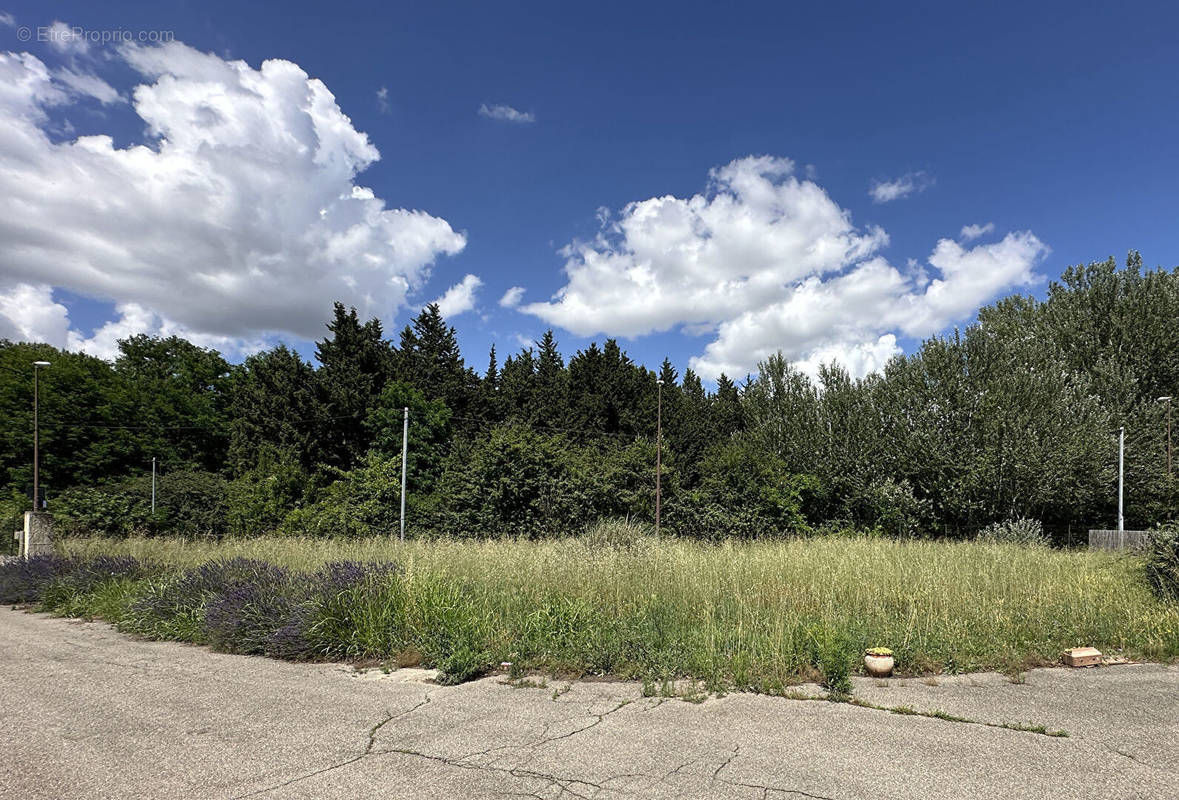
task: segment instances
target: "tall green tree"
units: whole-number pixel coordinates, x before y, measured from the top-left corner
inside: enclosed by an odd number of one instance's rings
[[[321,366],[316,375],[328,416],[324,440],[325,460],[329,465],[346,470],[360,459],[369,448],[370,436],[363,423],[392,372],[393,352],[383,337],[382,324],[375,318],[361,324],[355,308],[347,309],[340,303],[334,303],[334,318],[327,326],[330,335],[316,343],[316,358]]]
[[[446,324],[437,304],[430,304],[402,331],[399,350],[397,378],[413,385],[428,398],[441,400],[454,414],[464,417],[477,410],[479,380],[473,371],[466,368],[457,341],[455,329]]]
[[[288,453],[305,470],[312,470],[317,464],[330,461],[335,455],[323,447],[330,436],[329,411],[312,365],[286,346],[281,344],[273,348],[247,357],[235,374],[231,385],[229,414],[231,432],[228,461],[234,475],[255,468],[264,452],[273,451]]]

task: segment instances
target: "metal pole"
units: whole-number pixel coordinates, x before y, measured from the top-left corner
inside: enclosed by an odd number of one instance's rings
[[[49,361],[36,361],[32,363],[34,370],[34,461],[33,512],[41,511],[41,501],[39,489],[39,368],[51,366]]]
[[[661,521],[661,404],[663,380],[658,380],[657,423],[657,463],[656,486],[655,527],[657,539],[660,535]]]
[[[39,365],[34,362],[34,461],[33,512],[40,512],[39,479],[39,420],[38,416],[39,394],[38,381]]]
[[[151,511],[154,516],[156,509],[156,464],[157,460],[155,456],[152,459],[152,472],[151,495]]]
[[[1172,469],[1172,441],[1171,432],[1172,428],[1171,423],[1171,397],[1167,397],[1167,458],[1168,476],[1169,480],[1173,476]]]
[[[1119,533],[1124,531],[1123,501],[1124,491],[1124,426],[1119,428],[1119,473],[1118,496],[1118,527]]]
[[[400,512],[400,541],[404,543],[405,535],[406,482],[407,468],[407,442],[409,411],[408,407],[403,407],[403,441],[402,464],[401,489]]]

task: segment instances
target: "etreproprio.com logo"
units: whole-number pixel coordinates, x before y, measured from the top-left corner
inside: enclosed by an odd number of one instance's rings
[[[159,43],[174,41],[174,31],[158,30],[100,29],[88,29],[80,27],[67,27],[62,25],[38,26],[35,30],[24,26],[17,30],[17,38],[23,42],[31,41],[35,37],[37,42],[66,46],[82,44],[89,45],[103,45],[115,43],[134,42]]]

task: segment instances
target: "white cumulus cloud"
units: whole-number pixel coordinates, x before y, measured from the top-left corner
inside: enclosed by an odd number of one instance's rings
[[[15,17],[11,13],[5,12],[0,12],[0,25],[8,27],[14,27],[16,23]]]
[[[519,305],[525,292],[525,287],[513,286],[507,290],[499,300],[499,306],[507,308],[514,308]]]
[[[900,199],[914,193],[919,193],[934,185],[934,179],[922,171],[905,174],[895,180],[874,182],[870,189],[869,193],[875,203],[886,203]]]
[[[356,306],[364,315],[390,318],[427,279],[436,258],[463,250],[466,239],[446,221],[423,211],[391,208],[355,178],[381,156],[365,135],[355,129],[326,86],[289,61],[269,59],[256,69],[241,61],[227,61],[176,42],[154,47],[125,46],[116,55],[143,78],[130,94],[131,106],[148,133],[145,143],[118,148],[110,136],[94,135],[56,143],[48,136],[47,108],[67,109],[91,97],[110,103],[117,97],[98,76],[51,71],[32,54],[0,53],[0,296],[0,308],[10,329],[29,325],[11,313],[14,298],[37,296],[41,311],[54,308],[53,288],[115,303],[120,317],[112,323],[123,333],[177,331],[247,350],[267,334],[286,333],[303,339],[319,336],[333,300]],[[42,337],[60,346],[71,343],[100,351],[105,347],[47,322]]]
[[[57,20],[47,27],[43,35],[50,47],[60,53],[76,55],[86,54],[89,50],[89,43],[81,30],[73,28],[65,22]]]
[[[928,336],[967,316],[1004,289],[1034,281],[1033,267],[1048,250],[1031,232],[1010,233],[998,242],[967,249],[947,238],[937,242],[926,265],[911,264],[902,273],[879,253],[890,241],[879,227],[858,228],[847,213],[815,182],[798,178],[790,159],[763,156],[739,159],[713,170],[708,191],[686,198],[663,196],[632,203],[607,219],[596,239],[564,247],[566,283],[550,301],[525,305],[523,310],[582,336],[601,334],[631,337],[678,328],[692,334],[712,333],[714,338],[690,364],[702,376],[743,375],[777,350],[812,372],[823,362],[839,361],[857,376],[878,369],[899,351],[897,335]]]
[[[505,104],[494,104],[490,105],[483,103],[478,110],[479,115],[495,120],[521,124],[535,123],[535,115],[531,112],[523,112]]]
[[[438,306],[443,317],[449,318],[471,310],[475,307],[475,297],[477,289],[482,285],[481,279],[475,275],[467,274],[461,282],[452,286],[440,297],[434,301]]]
[[[992,233],[995,229],[994,223],[987,223],[983,225],[975,224],[965,225],[960,232],[960,238],[964,241],[971,241],[987,234]]]

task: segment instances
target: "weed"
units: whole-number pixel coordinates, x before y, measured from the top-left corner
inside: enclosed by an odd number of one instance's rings
[[[130,556],[149,567],[143,576],[114,579],[71,594],[70,613],[100,616],[147,637],[203,642],[212,635],[206,616],[216,601],[244,581],[260,584],[270,568],[286,570],[282,602],[244,593],[212,616],[231,639],[248,634],[255,649],[288,658],[366,659],[438,667],[446,680],[481,674],[504,660],[521,674],[608,674],[642,680],[653,697],[667,675],[698,679],[712,692],[735,688],[777,693],[806,680],[820,679],[832,694],[845,695],[864,648],[884,643],[897,651],[897,674],[1025,669],[1055,662],[1058,653],[1080,641],[1136,659],[1166,660],[1179,656],[1179,607],[1152,594],[1139,556],[1011,545],[853,538],[710,544],[673,540],[591,549],[581,541],[398,541],[385,538],[338,540],[268,537],[212,543],[178,539],[67,539],[62,556],[0,566],[0,600],[34,603],[77,562],[100,556]]]

